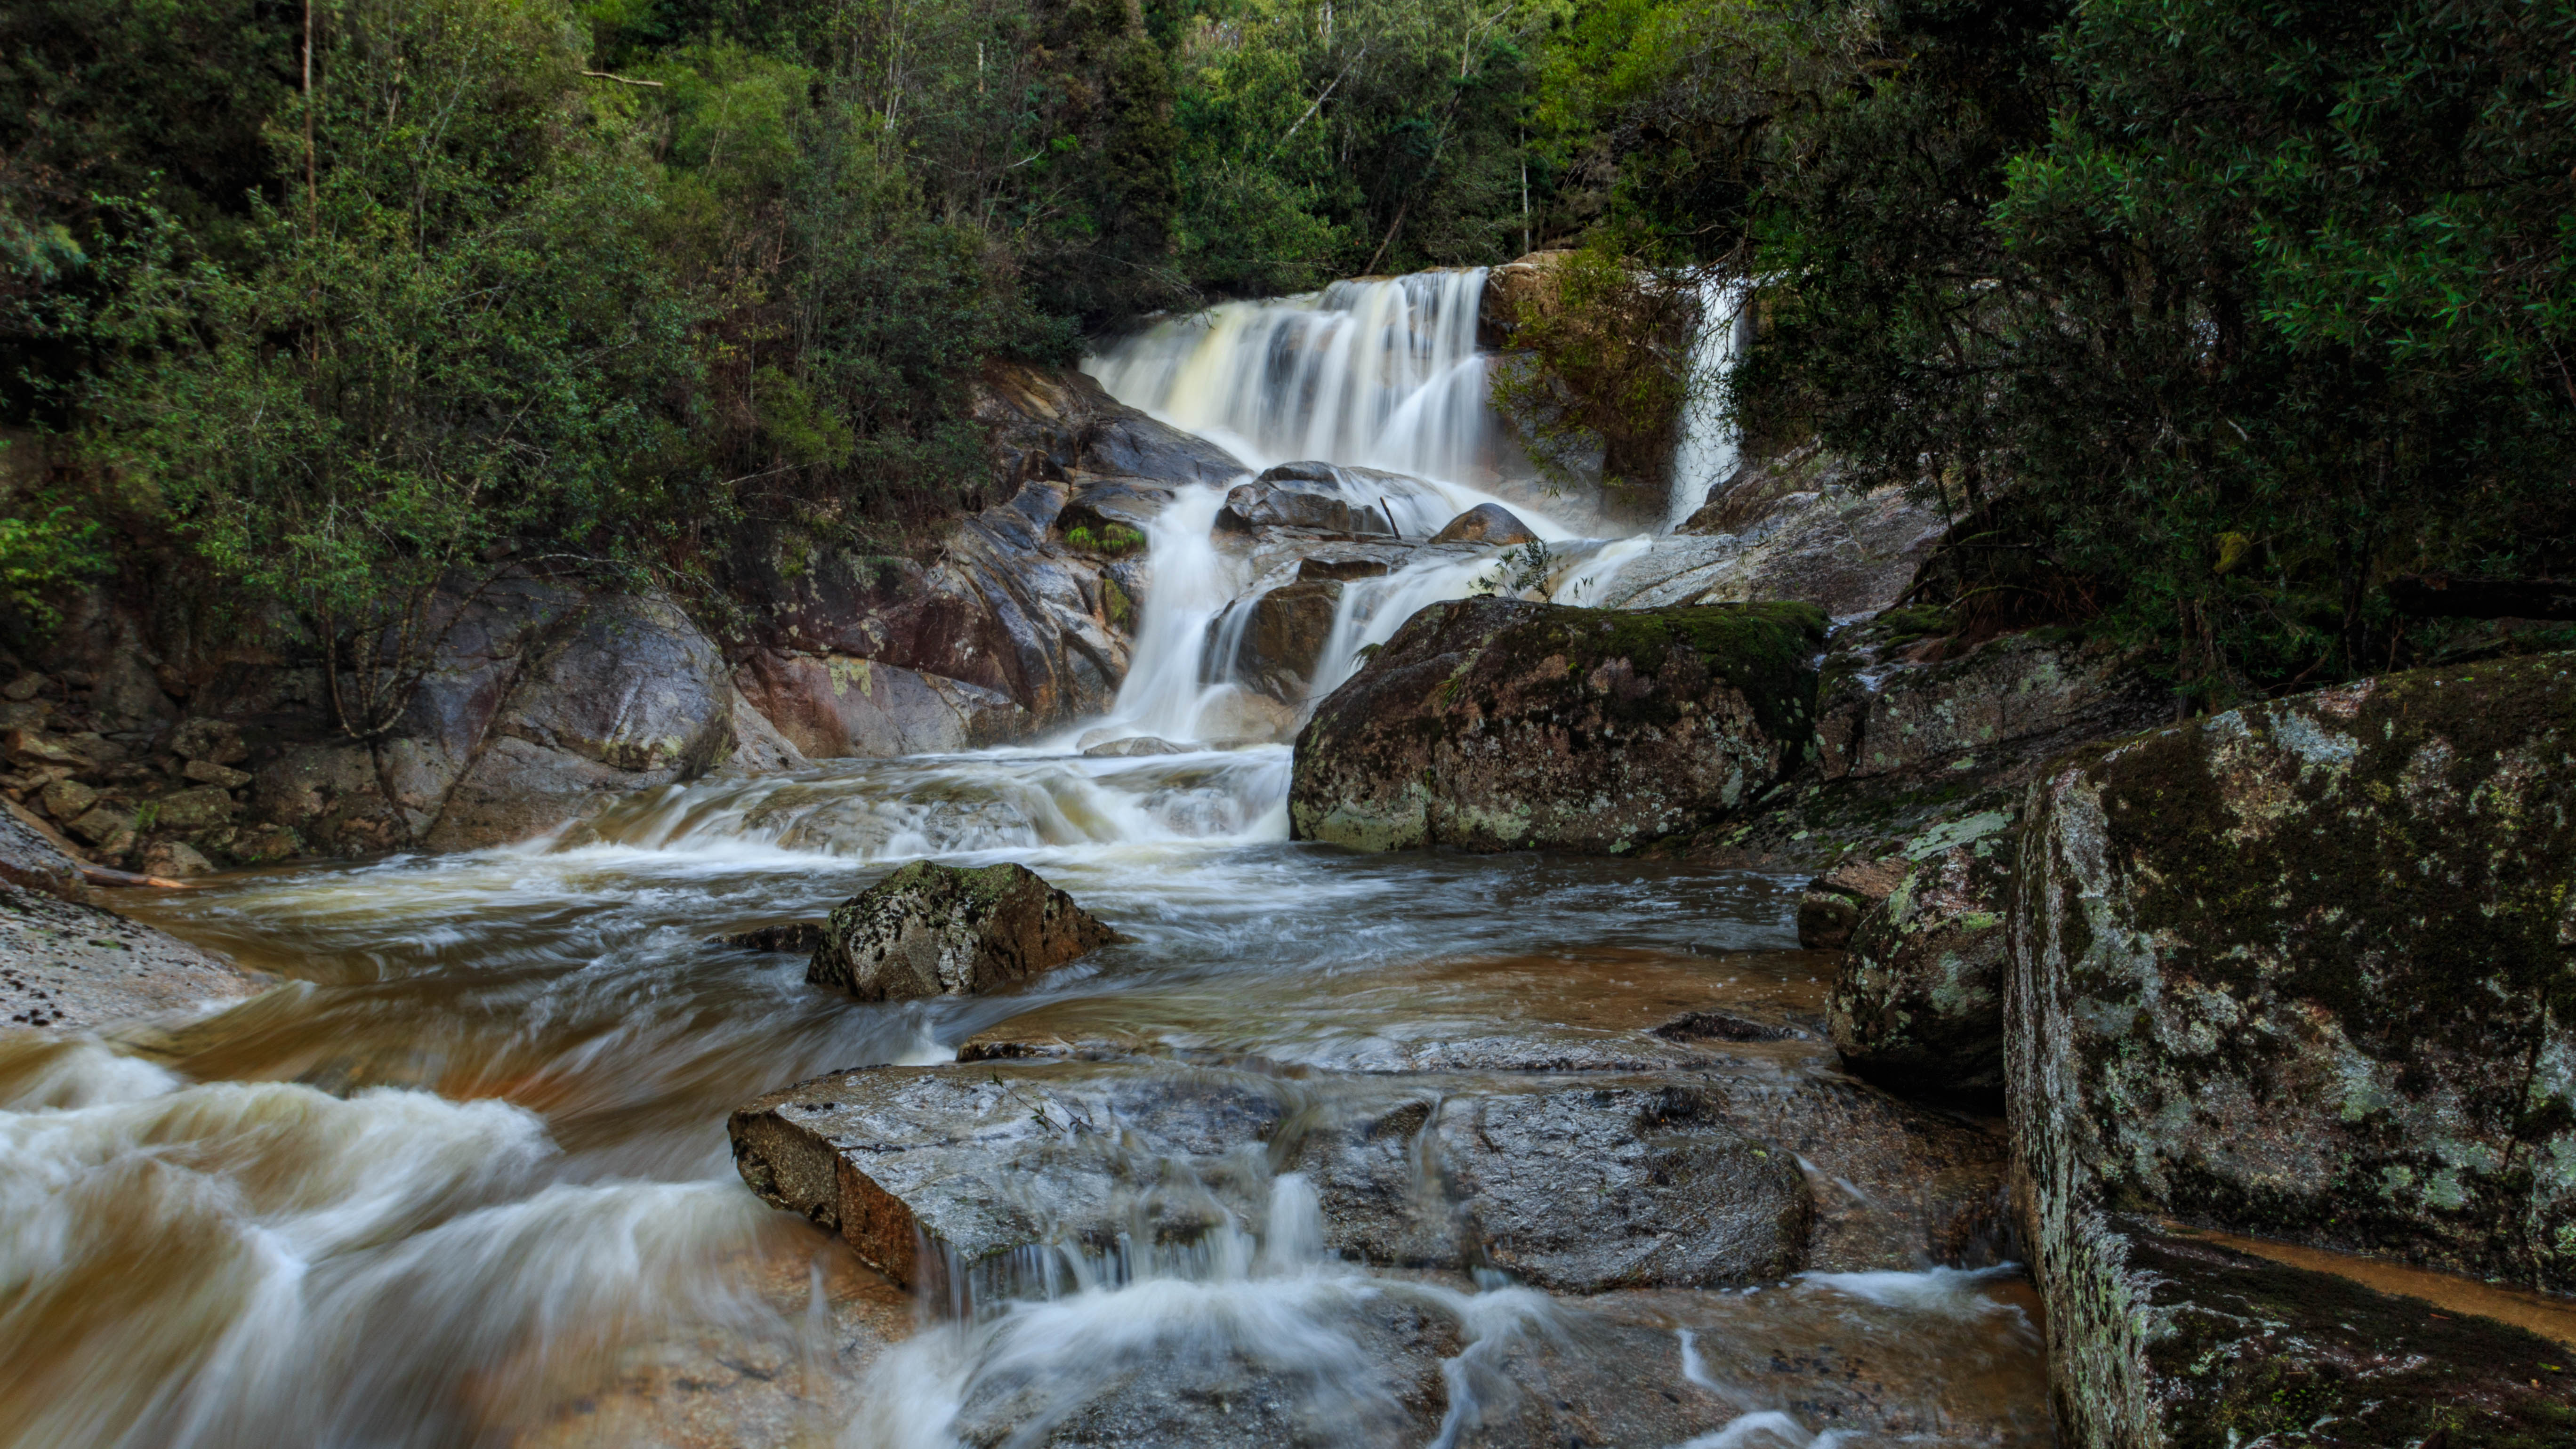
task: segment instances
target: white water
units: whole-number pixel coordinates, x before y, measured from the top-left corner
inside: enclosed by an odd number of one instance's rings
[[[1727,379],[1744,347],[1749,344],[1752,315],[1745,305],[1749,292],[1741,282],[1711,274],[1700,285],[1701,316],[1688,357],[1688,400],[1675,450],[1664,531],[1671,532],[1707,502],[1712,489],[1734,475],[1740,463],[1740,438],[1727,410]]]
[[[1307,459],[1386,469],[1436,483],[1486,488],[1523,468],[1486,401],[1486,358],[1476,348],[1476,329],[1486,272],[1472,269],[1417,274],[1393,280],[1336,282],[1318,294],[1263,302],[1234,302],[1158,325],[1111,347],[1085,365],[1113,395],[1178,427],[1215,439],[1258,468]]]

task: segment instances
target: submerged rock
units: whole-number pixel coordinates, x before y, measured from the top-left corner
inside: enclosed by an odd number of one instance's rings
[[[1432,536],[1431,543],[1468,543],[1491,546],[1514,546],[1538,541],[1537,535],[1515,515],[1498,504],[1484,503],[1457,516]]]
[[[2009,986],[2010,1102],[2039,1277],[2055,1321],[2110,1273],[2087,1217],[2106,1204],[2568,1292],[2576,1286],[2576,945],[2576,655],[2561,654],[2397,675],[2242,709],[2074,756],[2033,788],[2020,839]]]
[[[1319,1198],[1325,1249],[1369,1261],[1418,1267],[1495,1266],[1552,1289],[1719,1284],[1778,1277],[1800,1265],[1812,1206],[1796,1163],[1728,1125],[1722,1099],[1685,1082],[1611,1075],[1365,1079],[1308,1085],[1264,1074],[1133,1063],[982,1063],[958,1068],[876,1068],[817,1079],[746,1105],[730,1121],[737,1167],[760,1195],[839,1233],[867,1261],[900,1281],[976,1303],[1043,1285],[1046,1261],[1023,1248],[1112,1255],[1123,1237],[1184,1246],[1231,1222],[1262,1225],[1271,1209],[1274,1171],[1302,1172]]]
[[[739,932],[726,933],[709,938],[711,943],[764,952],[810,954],[822,946],[826,938],[824,922],[794,922],[765,926]]]
[[[832,912],[807,972],[811,983],[841,987],[863,1001],[981,993],[994,990],[1052,969],[1119,938],[1066,895],[1024,867],[1007,863],[974,870],[918,861],[900,868]]]
[[[2012,855],[1999,818],[1993,834],[1912,860],[1897,858],[1892,887],[1859,915],[1830,1000],[1829,1029],[1847,1067],[1857,1075],[1902,1094],[1999,1100],[2003,1085],[2004,1020],[2002,1007]]]
[[[1544,848],[1616,854],[1724,818],[1779,779],[1807,745],[1823,616],[1813,607],[1789,603],[1621,612],[1486,598],[1432,605],[1414,616],[1354,677],[1321,702],[1298,739],[1289,806],[1294,835],[1373,851],[1439,845],[1486,851]]]

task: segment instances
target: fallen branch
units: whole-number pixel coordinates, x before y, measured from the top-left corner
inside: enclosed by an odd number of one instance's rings
[[[611,73],[587,70],[583,70],[579,73],[584,77],[605,80],[628,86],[652,88],[664,88],[664,83],[660,81],[628,78]]]

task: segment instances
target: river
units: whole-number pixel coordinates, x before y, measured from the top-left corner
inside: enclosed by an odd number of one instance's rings
[[[1556,1300],[1504,1281],[1363,1268],[1322,1254],[1285,1178],[1265,1236],[950,1322],[858,1266],[834,1241],[746,1191],[727,1151],[726,1113],[761,1091],[857,1065],[949,1062],[979,1032],[1042,1032],[1118,1040],[1144,1052],[1287,1075],[1400,1068],[1425,1046],[1493,1032],[1624,1039],[1690,1010],[1735,1009],[1812,1023],[1821,1013],[1826,959],[1795,949],[1796,879],[1657,863],[1528,855],[1356,855],[1286,840],[1287,745],[1218,741],[1228,681],[1209,627],[1261,581],[1207,534],[1222,490],[1187,489],[1151,529],[1155,576],[1129,681],[1111,715],[1031,744],[973,754],[827,763],[792,777],[706,780],[629,799],[586,827],[508,849],[241,873],[120,905],[288,984],[223,1014],[112,1040],[0,1037],[0,1444],[34,1446],[1135,1443],[1062,1429],[1139,1366],[1252,1354],[1295,1393],[1300,1437],[1326,1443],[1403,1438],[1389,1361],[1351,1316],[1354,1302],[1398,1303],[1441,1324],[1436,1442],[1482,1444],[1503,1396],[1548,1394],[1506,1347],[1698,1415],[1651,1447],[2049,1442],[2031,1297],[2012,1268],[1898,1263],[1727,1288]],[[1459,330],[1470,273],[1221,313],[1092,364],[1123,395],[1265,462],[1291,453],[1429,474],[1432,497],[1387,501],[1405,519],[1499,495],[1561,549],[1558,591],[1610,549],[1493,474],[1471,323]],[[820,916],[900,861],[1024,862],[1130,938],[1019,993],[865,1005],[805,985],[802,958],[708,944],[715,933]],[[1491,560],[1437,559],[1348,591],[1321,683],[1326,687],[1421,603],[1476,588]],[[1734,1069],[1784,1091],[1834,1074],[1813,1036],[1745,1046]],[[1008,1379],[1030,1402],[1009,1436],[968,1410],[978,1383]],[[1143,734],[1181,743],[1182,753],[1101,758],[1080,747]],[[1283,385],[1275,363],[1290,335],[1313,370]],[[1817,1183],[1891,1215],[1878,1184]],[[1211,345],[1241,377],[1212,379],[1187,353]]]

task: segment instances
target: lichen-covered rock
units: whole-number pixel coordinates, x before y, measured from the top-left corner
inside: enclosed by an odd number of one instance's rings
[[[2025,744],[2030,753],[2053,753],[2086,741],[2131,733],[2170,716],[2170,700],[2116,648],[2044,631],[2004,635],[1951,658],[1905,659],[1902,618],[1881,621],[1841,639],[1826,661],[1817,730],[1820,775],[1828,780],[1944,770],[2009,744]]]
[[[2004,821],[1997,817],[1989,834],[1940,850],[1937,836],[1919,860],[1897,857],[1901,869],[1889,891],[1859,915],[1830,997],[1827,1026],[1849,1070],[1899,1094],[1999,1100],[2003,1085],[2003,992],[2012,855]]]
[[[2342,1277],[2255,1258],[2214,1243],[2169,1234],[2138,1218],[2087,1212],[2055,1262],[2043,1265],[2052,1393],[2061,1443],[2069,1449],[2191,1449],[2267,1445],[2347,1449],[2426,1449],[2440,1445],[2533,1449],[2576,1443],[2576,1375],[2566,1372],[2567,1348],[2517,1327],[2381,1292]]]
[[[1881,859],[1863,858],[1844,862],[1808,883],[1797,906],[1796,925],[1800,947],[1812,950],[1838,950],[1847,948],[1863,915],[1881,903],[1904,877],[1910,863],[1899,855]]]
[[[2561,654],[2402,674],[2251,707],[2075,755],[2032,787],[2018,849],[2010,982],[2010,1103],[2045,1291],[2087,1204],[2107,1203],[2319,1246],[2364,1250],[2558,1291],[2576,1290],[2576,656]]]
[[[1293,835],[1374,851],[1437,845],[1484,851],[1544,848],[1617,854],[1725,817],[1775,782],[1807,747],[1822,613],[1795,603],[1617,612],[1491,598],[1436,604],[1413,616],[1357,674],[1321,702],[1297,740],[1289,806]]]
[[[864,1001],[989,992],[1052,969],[1117,939],[1116,934],[1027,868],[1009,862],[974,870],[916,861],[897,870],[832,912],[807,972],[811,983],[841,987]]]

